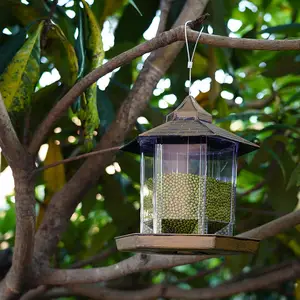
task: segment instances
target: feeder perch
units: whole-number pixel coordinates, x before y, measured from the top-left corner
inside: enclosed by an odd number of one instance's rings
[[[258,149],[257,145],[212,124],[212,116],[202,108],[198,104],[192,96],[188,96],[178,108],[168,115],[165,123],[139,135],[137,139],[124,146],[122,150],[141,154],[141,179],[140,232],[115,238],[119,250],[124,251],[175,254],[215,254],[254,253],[258,246],[258,240],[233,237],[235,218],[235,202],[237,167],[237,157]]]

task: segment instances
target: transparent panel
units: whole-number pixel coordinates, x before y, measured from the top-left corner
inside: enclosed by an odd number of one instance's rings
[[[207,163],[206,199],[206,218],[207,222],[205,228],[205,233],[209,234],[232,235],[233,233],[233,228],[235,220],[235,202],[236,180],[236,161],[237,145],[231,141],[230,145],[227,140],[222,146],[222,139],[215,139],[214,141],[208,140]]]
[[[140,232],[143,233],[148,234],[153,232],[153,157],[147,157],[142,151],[141,158],[141,166],[140,175],[141,182],[140,197],[141,201],[140,212]]]
[[[204,216],[205,212],[205,184],[207,148],[206,142],[200,143],[189,143],[188,138],[185,144],[155,144],[155,157],[154,176],[155,180],[154,189],[154,233],[196,234],[203,233],[205,222]]]
[[[199,234],[232,235],[235,221],[236,162],[237,156],[237,144],[229,141],[216,138],[208,138],[196,139],[188,138],[173,140],[161,140],[145,138],[141,143],[143,151],[141,157],[141,218],[140,229],[141,233]],[[152,156],[154,151],[154,159]]]

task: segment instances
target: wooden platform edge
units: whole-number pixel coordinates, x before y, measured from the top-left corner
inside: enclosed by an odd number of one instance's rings
[[[202,253],[212,254],[221,253],[225,254],[250,253],[255,253],[258,248],[259,241],[254,239],[248,239],[236,237],[209,235],[170,235],[166,234],[159,235],[149,234],[151,235],[137,233],[118,237],[115,238],[116,240],[118,250],[122,251],[143,252],[153,252],[157,253],[172,252],[178,252]]]

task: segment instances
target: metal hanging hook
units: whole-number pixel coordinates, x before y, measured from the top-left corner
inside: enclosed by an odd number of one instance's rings
[[[189,95],[191,95],[191,90],[192,80],[191,75],[192,77],[192,72],[193,62],[194,56],[196,49],[198,43],[204,28],[204,25],[201,29],[199,33],[197,38],[196,43],[193,49],[192,56],[190,56],[189,46],[188,42],[187,33],[187,27],[188,23],[193,22],[190,20],[186,22],[185,23],[185,41],[186,45],[187,53],[188,60],[187,67],[189,71]]]

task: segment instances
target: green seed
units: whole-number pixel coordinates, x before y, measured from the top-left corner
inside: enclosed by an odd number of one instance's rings
[[[231,212],[231,207],[232,187],[231,183],[223,182],[211,177],[205,178],[194,174],[176,173],[170,173],[156,177],[156,185],[157,189],[156,193],[158,221],[161,223],[161,233],[180,233],[184,234],[191,233],[198,233],[201,222],[205,212],[205,217],[208,221],[208,232],[214,233],[230,222]],[[153,206],[152,202],[153,194],[153,178],[146,180],[145,183],[149,191],[148,195],[144,197],[144,211],[149,216],[153,215]],[[206,185],[206,203],[204,203],[204,188]]]

